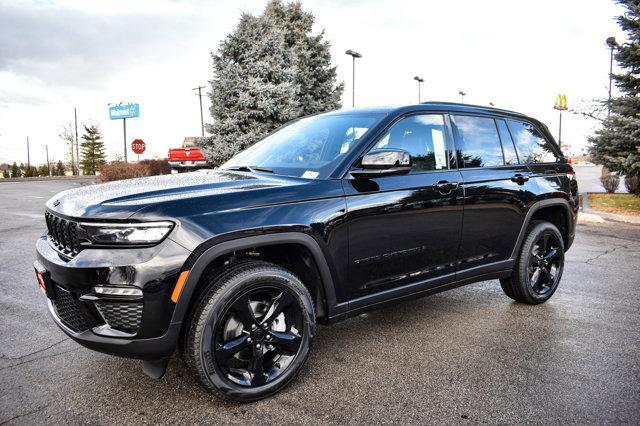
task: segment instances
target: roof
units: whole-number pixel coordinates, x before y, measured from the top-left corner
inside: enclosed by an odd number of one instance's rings
[[[451,111],[462,112],[483,112],[496,113],[529,118],[524,114],[514,111],[481,105],[465,104],[453,102],[447,102],[429,101],[417,104],[413,104],[392,106],[364,107],[362,108],[342,109],[329,112],[330,115],[336,114],[365,113],[380,113],[385,114],[401,111],[430,110],[439,110],[443,109]]]

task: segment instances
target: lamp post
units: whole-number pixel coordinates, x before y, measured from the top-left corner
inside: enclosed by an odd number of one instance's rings
[[[344,53],[351,56],[352,56],[352,107],[355,107],[355,62],[356,58],[360,58],[363,56],[359,53],[349,49]]]
[[[424,81],[424,79],[418,76],[416,76],[415,75],[414,80],[417,81],[418,91],[418,103],[422,102],[421,101],[421,85]]]
[[[464,96],[468,95],[467,94],[467,93],[461,90],[457,93],[461,96],[461,103],[464,103]]]
[[[610,68],[609,77],[608,100],[608,116],[610,116],[611,108],[612,81],[612,75],[613,60],[614,50],[618,45],[617,41],[616,41],[615,37],[609,37],[606,39],[606,43],[610,50]]]

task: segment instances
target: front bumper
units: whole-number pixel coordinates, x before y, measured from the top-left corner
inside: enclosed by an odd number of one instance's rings
[[[159,359],[171,355],[177,345],[181,322],[171,322],[175,304],[171,302],[170,295],[179,273],[190,252],[168,238],[157,246],[146,248],[106,249],[85,249],[72,259],[61,256],[44,235],[36,243],[37,259],[33,266],[39,271],[43,272],[47,282],[47,306],[56,324],[70,337],[84,346],[94,350],[120,356],[145,359]],[[97,286],[120,287],[139,290],[135,296],[112,296],[94,293],[92,289]]]

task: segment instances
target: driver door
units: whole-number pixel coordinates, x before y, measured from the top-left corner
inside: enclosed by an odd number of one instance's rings
[[[342,181],[346,195],[349,248],[348,287],[342,290],[346,299],[361,298],[352,302],[354,307],[374,302],[377,297],[388,298],[390,291],[401,295],[434,285],[454,281],[463,214],[461,176],[455,165],[455,156],[451,156],[450,137],[444,114],[423,113],[404,117],[391,126],[376,142],[372,149],[395,148],[406,150],[411,154],[413,165],[410,174],[362,179],[357,179],[349,175]]]

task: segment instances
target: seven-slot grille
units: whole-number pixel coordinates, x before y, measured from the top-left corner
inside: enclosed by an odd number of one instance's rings
[[[65,254],[72,256],[75,256],[80,250],[80,246],[77,234],[78,223],[64,219],[54,215],[46,211],[45,214],[49,237],[56,247]]]

